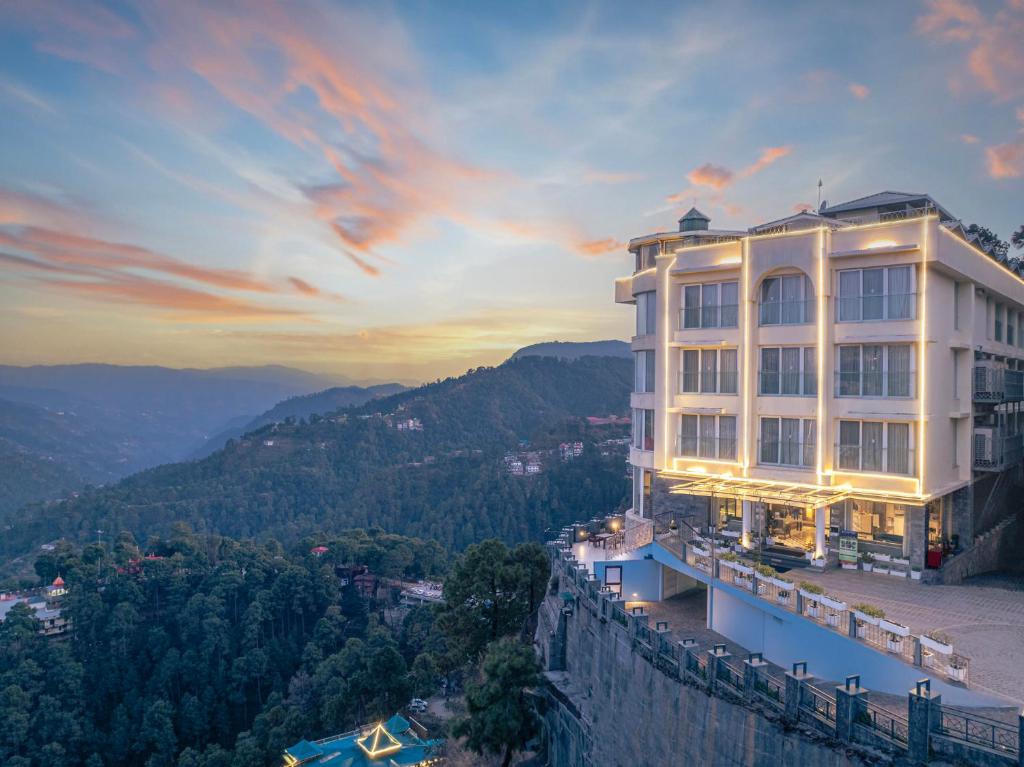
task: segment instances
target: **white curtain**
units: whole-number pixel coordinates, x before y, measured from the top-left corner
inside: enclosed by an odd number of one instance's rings
[[[888,390],[887,394],[891,397],[911,397],[911,373],[910,368],[912,356],[912,346],[908,344],[899,345],[889,345],[888,350],[888,371],[887,380]]]
[[[912,271],[914,267],[909,266],[889,267],[888,272],[888,319],[913,319]]]

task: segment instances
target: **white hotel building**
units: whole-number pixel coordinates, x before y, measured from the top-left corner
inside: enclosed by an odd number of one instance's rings
[[[633,512],[664,526],[728,531],[770,562],[793,567],[819,556],[834,564],[840,539],[856,539],[858,553],[888,554],[918,570],[940,568],[945,557],[969,545],[995,512],[985,504],[1001,473],[1020,468],[1024,424],[1017,412],[1024,393],[1024,281],[971,244],[957,219],[928,195],[886,192],[738,231],[710,229],[708,218],[693,208],[680,220],[678,231],[649,234],[630,240],[636,270],[615,283],[616,302],[636,305],[634,435],[630,457],[634,479]]]

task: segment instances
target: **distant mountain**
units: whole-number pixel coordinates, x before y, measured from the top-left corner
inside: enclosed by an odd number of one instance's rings
[[[0,521],[0,553],[11,557],[58,535],[85,540],[97,530],[129,530],[142,539],[184,521],[194,529],[244,537],[275,537],[289,544],[314,531],[338,531],[355,527],[371,527],[433,538],[451,549],[488,537],[518,540],[539,537],[545,529],[620,506],[629,494],[623,444],[598,449],[597,442],[627,434],[624,426],[589,426],[584,416],[628,413],[633,361],[619,358],[586,356],[578,360],[526,357],[384,397],[326,416],[266,425],[203,460],[157,467],[68,501],[31,507]],[[528,440],[533,450],[549,451],[544,472],[534,477],[511,476],[502,462],[507,450],[521,450],[520,440]],[[584,441],[586,447],[581,458],[563,462],[557,455],[557,444],[568,439]],[[412,422],[423,428],[399,430],[398,425]]]
[[[408,390],[406,386],[396,383],[391,383],[365,387],[353,386],[335,387],[311,394],[296,396],[285,400],[256,418],[244,422],[240,425],[233,425],[208,440],[206,444],[192,455],[193,458],[205,457],[224,447],[228,440],[236,438],[269,424],[283,422],[289,418],[300,419],[332,412],[341,408],[361,405],[370,400]]]
[[[18,458],[0,463],[0,486],[9,492],[0,499],[0,513],[32,499],[43,500],[60,496],[87,483],[102,484],[152,466],[183,459],[202,446],[211,435],[244,424],[286,398],[327,388],[337,381],[300,370],[277,366],[201,370],[85,364],[29,367],[0,366],[0,439],[6,447],[4,453]],[[40,466],[41,475],[34,476],[27,466]]]
[[[632,359],[632,353],[629,343],[616,340],[606,340],[587,342],[562,342],[558,341],[539,343],[524,347],[518,350],[512,355],[511,360],[529,356],[554,357],[573,360],[585,356],[602,356],[626,358]]]

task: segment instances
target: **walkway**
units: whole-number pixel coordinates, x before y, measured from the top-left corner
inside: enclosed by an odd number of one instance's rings
[[[914,634],[938,628],[952,637],[955,651],[970,658],[970,687],[999,695],[1018,704],[1024,704],[1024,593],[992,587],[930,585],[886,575],[838,569],[823,572],[807,568],[786,574],[794,579],[816,582],[829,593],[842,599],[849,604],[868,603],[884,609],[886,617],[909,627]]]

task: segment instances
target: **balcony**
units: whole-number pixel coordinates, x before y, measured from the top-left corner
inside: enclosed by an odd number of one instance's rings
[[[678,435],[676,442],[676,453],[677,457],[712,459],[734,461],[737,455],[737,439],[733,437],[700,437],[693,435]]]
[[[720,305],[709,305],[687,306],[679,311],[679,330],[709,328],[738,328],[738,304]]]
[[[972,395],[975,402],[997,403],[1011,401],[1021,401],[1024,397],[1024,371],[1009,370],[1001,366],[986,364],[979,364],[974,367],[972,390]]]
[[[737,394],[738,380],[738,372],[725,370],[723,371],[714,371],[700,372],[688,371],[680,372],[678,379],[678,394]]]
[[[759,309],[759,325],[764,326],[809,324],[815,322],[816,312],[816,303],[815,299],[795,301],[769,301],[761,303]]]
[[[976,427],[973,436],[973,464],[975,469],[979,471],[1001,471],[1024,459],[1024,435],[1018,434],[1007,434],[1005,427]]]
[[[906,476],[914,474],[916,466],[914,458],[914,450],[907,448],[884,448],[880,446],[836,443],[835,447],[836,470],[840,472],[855,472],[882,473]]]
[[[913,371],[895,371],[836,372],[835,377],[835,397],[884,398],[894,398],[907,399],[916,397],[916,377]]]
[[[842,296],[836,298],[836,322],[859,322],[915,320],[917,316],[917,293],[907,293],[903,294]]]
[[[757,452],[759,465],[776,466],[795,468],[814,468],[816,464],[816,442],[808,442],[780,440],[758,440]]]

